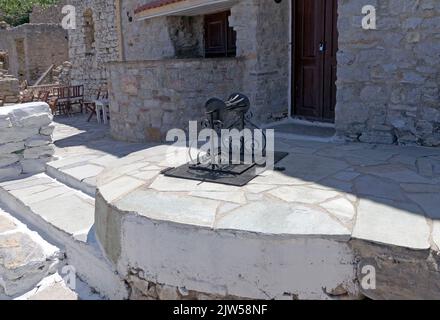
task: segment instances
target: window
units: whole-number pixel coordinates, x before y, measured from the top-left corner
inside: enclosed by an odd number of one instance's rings
[[[229,21],[230,11],[222,12],[205,16],[204,26],[205,32],[204,36],[205,46],[205,57],[232,57],[236,56],[236,32],[229,25]]]

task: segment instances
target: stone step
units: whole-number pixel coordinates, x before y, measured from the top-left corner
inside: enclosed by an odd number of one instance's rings
[[[10,299],[23,294],[31,289],[44,278],[56,271],[62,257],[62,253],[60,249],[48,243],[35,232],[29,230],[27,226],[16,219],[8,212],[0,208],[0,300]]]
[[[103,298],[85,283],[79,279],[72,279],[68,273],[71,271],[71,266],[67,265],[63,265],[63,267],[59,269],[59,271],[45,278],[40,282],[31,290],[13,300],[104,300]]]
[[[58,273],[48,277],[44,279],[33,289],[25,294],[21,296],[16,298],[15,300],[80,300],[78,293],[68,287],[59,274]]]
[[[46,174],[52,178],[57,180],[62,183],[70,187],[81,191],[91,197],[95,197],[96,187],[96,177],[104,168],[99,166],[93,165],[85,165],[78,168],[76,167],[65,169],[60,167],[64,160],[59,160],[46,164]]]
[[[54,179],[45,174],[40,174],[20,178],[22,179],[0,183],[0,203],[5,204],[14,215],[29,225],[41,235],[64,250],[69,264],[74,266],[80,278],[103,295],[110,298],[120,299],[126,296],[125,286],[115,273],[110,264],[104,256],[95,238],[94,221],[95,202],[93,198]]]

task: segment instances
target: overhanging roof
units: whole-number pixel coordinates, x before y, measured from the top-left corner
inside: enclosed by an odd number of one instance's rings
[[[218,12],[230,9],[232,5],[237,1],[235,0],[157,0],[139,7],[135,11],[135,15],[138,20],[148,19],[153,17],[177,15],[182,16],[191,16]]]

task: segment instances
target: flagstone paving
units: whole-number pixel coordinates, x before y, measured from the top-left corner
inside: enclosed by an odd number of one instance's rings
[[[206,226],[216,229],[237,229],[265,234],[340,236],[415,249],[437,248],[434,241],[438,241],[438,227],[432,232],[432,221],[440,218],[440,172],[430,171],[426,167],[434,168],[440,164],[440,150],[425,148],[388,147],[364,144],[338,144],[311,142],[278,139],[284,150],[296,150],[276,166],[285,168],[284,172],[266,171],[243,188],[164,177],[159,172],[167,167],[166,154],[174,151],[167,146],[160,146],[134,153],[122,160],[121,166],[116,165],[99,176],[98,187],[103,197],[123,212],[136,212],[151,219]],[[122,191],[115,194],[116,185],[123,185]],[[148,175],[142,176],[144,168],[151,168]],[[217,214],[213,219],[212,212],[216,210]]]
[[[111,139],[108,126],[99,125],[94,122],[87,122],[87,117],[83,116],[77,116],[73,117],[57,117],[54,122],[55,128],[53,138],[56,146],[54,157],[58,159],[52,162],[47,165],[47,173],[53,177],[92,196],[96,188],[96,177],[100,173],[113,162],[131,153],[149,147],[146,144],[122,142]]]
[[[393,247],[440,251],[440,150],[432,148],[386,146],[378,145],[291,140],[278,137],[276,141],[277,150],[289,151],[290,155],[276,165],[285,171],[267,170],[244,187],[236,187],[165,177],[160,173],[163,169],[185,163],[187,159],[181,148],[114,141],[108,136],[108,127],[86,122],[84,117],[58,118],[54,134],[57,160],[48,164],[47,173],[0,183],[0,195],[5,194],[56,230],[60,230],[80,243],[86,242],[94,223],[95,213],[94,193],[97,186],[99,193],[98,205],[111,207],[113,211],[122,215],[134,215],[147,220],[160,221],[223,233],[240,232],[264,237],[329,239],[339,241],[358,239]],[[13,255],[31,257],[24,251],[31,247],[28,235],[17,232],[17,221],[6,217],[0,213],[0,250],[24,250]],[[37,260],[45,257],[36,245],[34,254]],[[10,266],[11,253],[3,253],[4,260]],[[19,243],[19,247],[2,245],[1,243]],[[55,283],[53,293],[60,289]],[[0,297],[5,292],[0,287]]]

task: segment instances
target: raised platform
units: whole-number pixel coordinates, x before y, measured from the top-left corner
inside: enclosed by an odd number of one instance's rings
[[[373,297],[398,297],[409,293],[396,291],[390,292],[390,288],[409,285],[409,279],[381,277],[391,270],[405,274],[416,264],[426,262],[430,252],[437,252],[440,244],[439,206],[440,168],[440,149],[406,148],[360,144],[335,144],[277,139],[277,150],[291,153],[278,165],[286,168],[286,172],[267,171],[242,188],[166,177],[159,173],[165,168],[185,163],[184,150],[161,146],[134,153],[116,162],[99,176],[96,213],[96,231],[107,256],[117,267],[118,271],[141,295],[154,298],[156,294],[144,289],[154,285],[169,288],[175,297],[184,298],[186,293],[212,297],[281,298],[331,298],[338,296],[356,298],[360,290]],[[403,261],[398,265],[377,264],[380,289],[368,293],[359,288],[360,276],[358,267],[362,261],[378,262],[384,254]],[[418,281],[429,284],[434,274],[422,273]],[[379,249],[383,250],[382,255],[371,254]],[[434,287],[427,295],[439,293]]]

